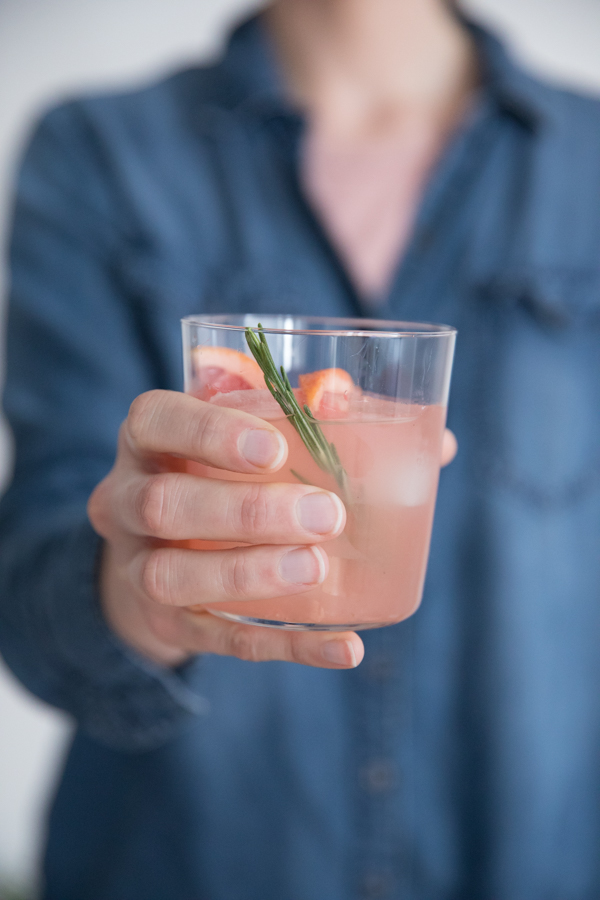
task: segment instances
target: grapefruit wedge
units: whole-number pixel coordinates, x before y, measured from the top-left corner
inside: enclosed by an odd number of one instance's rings
[[[337,368],[332,368],[305,374],[299,376],[300,397],[299,401],[302,405],[306,404],[317,419],[333,419],[343,417],[348,413],[352,395],[358,390],[351,377],[345,370]]]
[[[256,389],[265,389],[265,383],[263,373],[256,361],[243,353],[229,348],[209,346],[197,346],[192,352],[194,375],[194,395],[199,399],[206,401],[217,394]]]

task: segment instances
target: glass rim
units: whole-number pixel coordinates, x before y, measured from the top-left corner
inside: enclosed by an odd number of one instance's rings
[[[262,314],[246,313],[247,314],[189,315],[181,318],[181,324],[218,329],[226,331],[243,332],[249,327],[256,331],[258,326],[228,324],[227,319],[252,317],[259,320],[276,318],[303,319],[316,323],[334,323],[342,327],[310,329],[276,328],[266,327],[262,328],[265,334],[285,334],[322,336],[375,337],[448,337],[457,333],[457,329],[452,326],[434,323],[399,321],[362,318],[347,318],[323,317],[298,314],[284,314],[266,313]]]

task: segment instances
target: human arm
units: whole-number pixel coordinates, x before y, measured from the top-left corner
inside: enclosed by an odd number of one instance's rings
[[[0,651],[7,663],[28,688],[48,702],[67,710],[93,736],[114,746],[134,749],[158,744],[203,707],[203,701],[189,686],[186,672],[172,672],[152,664],[119,640],[101,616],[96,578],[101,541],[88,523],[85,504],[93,488],[112,466],[119,427],[133,398],[156,383],[149,356],[137,330],[133,300],[118,275],[118,253],[127,247],[128,217],[104,180],[100,148],[81,108],[75,104],[54,111],[39,127],[26,154],[17,188],[10,256],[11,279],[7,331],[7,367],[4,406],[15,440],[14,479],[0,506]]]
[[[45,700],[72,713],[82,728],[113,746],[133,748],[148,746],[165,739],[188,717],[202,708],[202,700],[189,688],[186,674],[156,663],[156,655],[140,652],[111,615],[111,629],[101,608],[98,573],[104,544],[86,520],[86,500],[113,465],[119,429],[134,398],[160,383],[154,369],[151,349],[145,345],[135,298],[119,271],[119,261],[129,248],[132,230],[127,206],[109,177],[101,144],[81,105],[76,104],[54,111],[39,128],[26,155],[18,186],[11,251],[11,275],[5,408],[15,438],[16,462],[13,482],[0,507],[0,651],[23,683]]]

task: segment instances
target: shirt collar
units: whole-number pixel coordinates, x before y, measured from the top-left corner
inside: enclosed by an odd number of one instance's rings
[[[284,77],[277,60],[274,49],[261,16],[256,15],[237,26],[231,35],[222,60],[216,68],[217,81],[221,89],[219,99],[224,105],[231,109],[249,110],[260,118],[269,117],[274,114],[293,113],[293,109],[286,91]]]
[[[256,15],[239,25],[231,35],[225,54],[216,71],[220,76],[222,103],[231,108],[240,108],[262,118],[270,118],[276,115],[298,116],[298,110],[293,108],[287,95],[283,76],[261,16]],[[516,63],[501,41],[486,29],[461,14],[460,19],[474,39],[480,58],[484,92],[506,112],[514,116],[527,126],[534,127],[552,116],[553,108],[548,88],[529,74]]]
[[[482,26],[461,15],[461,20],[472,36],[478,51],[482,75],[483,89],[504,111],[514,116],[527,126],[534,127],[553,116],[553,106],[548,86],[531,75],[516,62],[501,40]]]

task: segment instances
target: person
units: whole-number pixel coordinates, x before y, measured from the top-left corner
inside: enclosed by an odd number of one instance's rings
[[[236,29],[222,59],[133,92],[74,100],[48,113],[26,151],[15,195],[5,408],[17,442],[14,478],[0,509],[0,647],[7,662],[31,692],[74,715],[78,726],[50,812],[44,867],[45,900],[338,900],[411,897],[417,900],[589,900],[600,892],[599,724],[599,389],[600,108],[597,101],[544,85],[515,65],[495,38],[440,0],[279,0]],[[190,604],[298,593],[323,577],[328,542],[342,525],[328,493],[301,485],[250,495],[242,483],[229,483],[227,507],[218,504],[211,482],[169,471],[169,456],[188,457],[246,474],[275,469],[285,449],[275,428],[244,413],[214,409],[181,392],[179,319],[183,314],[250,311],[449,322],[460,330],[448,421],[461,450],[442,475],[424,601],[417,615],[396,626],[358,634],[294,633],[239,625],[185,609]],[[189,537],[241,540],[252,546],[221,552],[182,551],[165,543]]]

